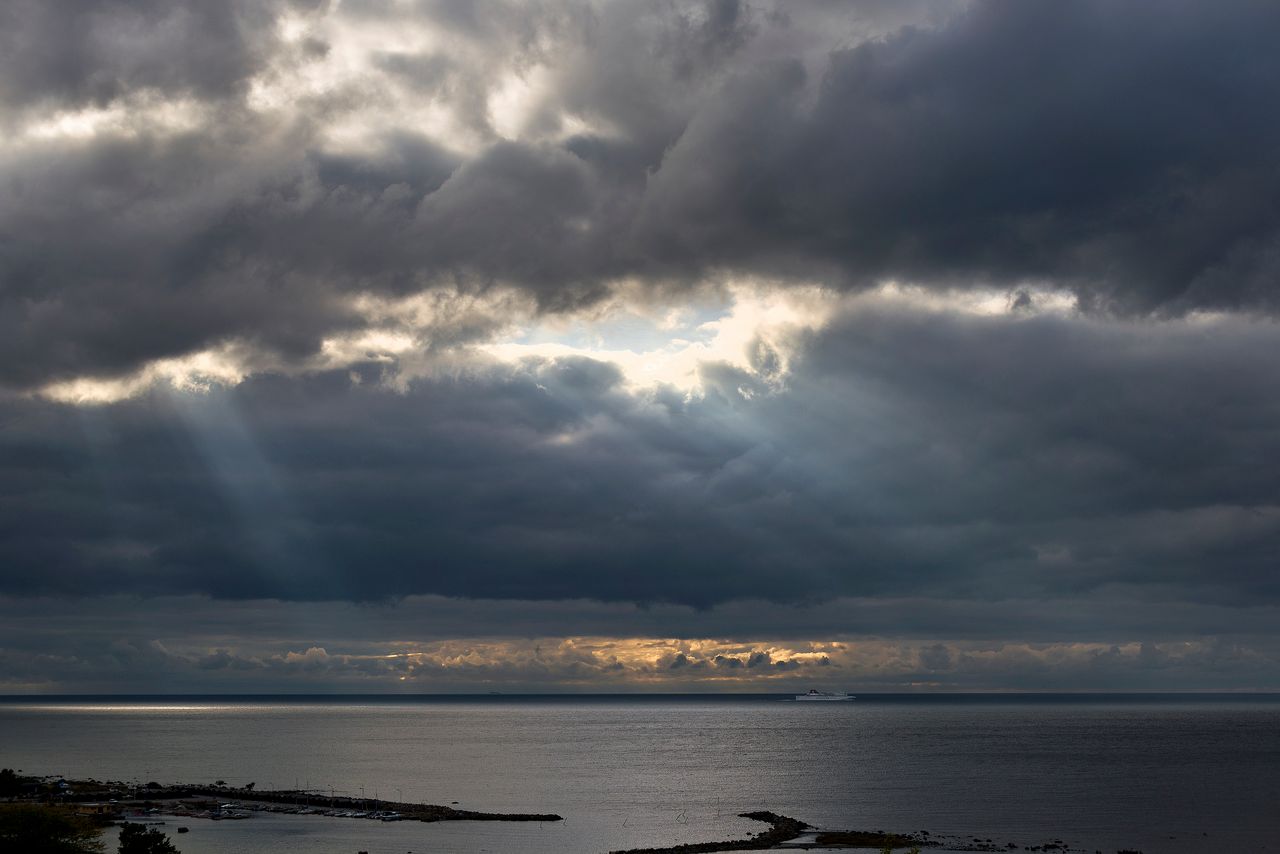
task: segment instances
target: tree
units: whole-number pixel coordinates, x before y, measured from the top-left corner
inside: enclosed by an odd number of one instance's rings
[[[118,854],[179,854],[178,850],[161,831],[138,824],[132,823],[125,823],[120,830]]]
[[[21,781],[13,769],[8,768],[0,769],[0,797],[11,797],[20,793],[21,789]]]
[[[94,854],[103,850],[99,837],[101,829],[85,818],[59,808],[32,804],[0,805],[0,851],[28,854]]]

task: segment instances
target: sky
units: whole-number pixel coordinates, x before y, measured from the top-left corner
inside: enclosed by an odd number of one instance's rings
[[[0,6],[0,693],[741,691],[1280,690],[1280,68],[1280,5],[1262,0],[1144,3],[1031,0],[707,0],[491,0],[9,0]]]

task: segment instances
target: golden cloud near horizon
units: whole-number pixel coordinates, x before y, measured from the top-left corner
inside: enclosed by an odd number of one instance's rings
[[[370,683],[391,682],[428,685],[455,684],[498,685],[509,683],[604,687],[709,686],[789,685],[809,681],[846,685],[869,683],[884,686],[945,688],[1011,672],[1060,671],[1065,673],[1096,672],[1134,667],[1175,668],[1222,656],[1239,658],[1242,652],[1202,641],[1104,643],[1100,642],[1016,643],[968,641],[888,640],[732,641],[713,639],[581,637],[517,639],[463,639],[428,642],[390,642],[377,651],[330,652],[323,646],[259,655],[222,649],[172,654],[207,668],[303,675],[307,673]]]

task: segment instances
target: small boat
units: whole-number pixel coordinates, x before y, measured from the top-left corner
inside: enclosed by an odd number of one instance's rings
[[[811,689],[805,694],[800,694],[795,696],[796,701],[846,701],[854,699],[854,695],[843,693],[823,692],[815,689]]]

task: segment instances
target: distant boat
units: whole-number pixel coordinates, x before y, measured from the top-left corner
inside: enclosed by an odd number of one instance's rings
[[[846,701],[854,699],[854,695],[843,693],[823,692],[815,689],[811,689],[805,694],[800,694],[795,696],[796,701]]]

